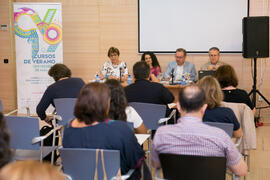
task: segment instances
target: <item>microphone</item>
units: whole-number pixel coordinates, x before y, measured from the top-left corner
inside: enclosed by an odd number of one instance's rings
[[[174,82],[174,68],[172,68],[171,73],[171,83],[173,86]]]
[[[122,67],[119,67],[120,79],[119,78],[120,84],[122,82],[121,78],[122,74]]]

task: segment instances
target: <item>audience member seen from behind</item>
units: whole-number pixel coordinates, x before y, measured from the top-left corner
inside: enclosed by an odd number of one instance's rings
[[[81,78],[72,78],[71,75],[71,71],[66,65],[62,64],[56,64],[52,66],[48,72],[49,76],[53,77],[55,81],[55,83],[51,84],[45,91],[36,109],[36,111],[41,120],[45,120],[47,123],[51,124],[52,116],[46,116],[45,110],[49,107],[51,103],[54,107],[54,103],[53,100],[59,98],[77,98],[78,95],[81,89],[85,84]]]
[[[203,117],[203,121],[214,122],[229,123],[233,123],[234,127],[233,137],[241,137],[242,135],[242,131],[239,123],[232,109],[225,107],[220,107],[221,103],[223,99],[223,95],[222,91],[218,82],[214,77],[210,76],[206,76],[197,82],[198,86],[204,90],[205,94],[205,103],[207,104],[207,108]]]
[[[160,83],[152,82],[149,81],[150,75],[150,68],[147,64],[147,63],[143,61],[139,61],[134,64],[133,68],[133,72],[135,80],[135,83],[132,84],[126,87],[125,88],[125,92],[128,102],[138,102],[147,103],[158,104],[162,104],[166,105],[173,102],[174,101],[174,97],[172,93]]]
[[[183,74],[185,78],[194,82],[195,81],[196,73],[195,67],[193,63],[186,61],[185,62],[186,56],[186,50],[182,48],[180,48],[176,50],[175,59],[175,61],[169,62],[166,71],[164,75],[164,77],[166,80],[170,80],[171,77],[172,79],[172,74],[173,74],[174,80],[178,81],[183,79],[182,78]]]
[[[215,47],[211,47],[209,50],[209,62],[208,62],[202,66],[201,67],[200,69],[203,70],[210,70],[215,71],[217,70],[219,66],[226,64],[218,59],[220,59],[220,52],[219,48]]]
[[[7,130],[5,119],[1,111],[0,113],[0,168],[4,167],[3,166],[11,161],[12,155],[10,148],[10,138],[8,132],[8,128]]]
[[[202,119],[207,106],[205,103],[205,94],[202,89],[195,85],[190,85],[181,89],[179,93],[179,101],[177,104],[177,108],[181,115],[181,118],[179,119],[177,124],[173,125],[162,126],[158,128],[153,141],[150,156],[154,167],[159,168],[160,164],[158,154],[164,153],[190,155],[205,156],[226,157],[227,161],[227,167],[235,174],[239,176],[245,176],[247,173],[247,166],[242,159],[242,156],[237,149],[229,136],[221,129],[203,124]]]
[[[229,65],[223,65],[219,67],[215,73],[215,77],[216,77],[221,87],[224,94],[224,101],[227,102],[239,103],[243,103],[250,107],[251,111],[252,109],[255,115],[256,109],[251,102],[251,101],[246,91],[241,89],[239,89],[237,88],[238,84],[238,79],[235,71],[233,67]]]
[[[31,160],[27,160],[25,161],[17,161],[9,164],[3,167],[0,172],[0,180],[67,180],[64,174],[61,172],[54,166],[50,164],[46,163],[41,163],[38,161]]]
[[[120,82],[114,79],[110,79],[105,82],[105,84],[109,87],[111,96],[110,103],[109,117],[112,119],[125,121],[133,123],[135,133],[143,134],[147,134],[147,130],[144,124],[142,119],[133,107],[129,106],[128,105],[123,87],[121,86]]]
[[[159,63],[155,54],[151,52],[148,51],[148,52],[143,53],[141,57],[141,61],[144,61],[149,65],[150,69],[150,74],[152,74],[156,76],[154,77],[158,77],[161,72],[161,69]]]
[[[107,54],[110,60],[104,63],[104,64],[100,73],[100,78],[103,79],[113,79],[120,80],[120,73],[121,75],[121,81],[126,81],[128,76],[128,69],[126,63],[122,61],[121,62],[119,58],[120,54],[120,50],[114,47],[112,47],[108,50],[108,54]]]
[[[91,148],[106,149],[119,150],[121,159],[121,173],[126,174],[130,169],[134,169],[141,166],[140,164],[144,158],[145,153],[144,152],[138,143],[136,138],[134,134],[125,122],[112,120],[108,119],[108,116],[110,108],[110,91],[106,84],[96,82],[88,84],[82,88],[75,105],[74,114],[76,118],[71,121],[65,128],[65,131],[63,139],[63,147],[68,148]]]

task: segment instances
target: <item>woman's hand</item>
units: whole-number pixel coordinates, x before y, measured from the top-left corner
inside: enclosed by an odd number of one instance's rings
[[[150,76],[150,80],[153,82],[159,82],[159,81],[154,74],[151,73]]]

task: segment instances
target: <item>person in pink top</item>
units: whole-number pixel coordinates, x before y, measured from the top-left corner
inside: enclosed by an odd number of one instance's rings
[[[141,61],[145,61],[150,67],[150,73],[155,75],[157,78],[160,72],[161,74],[161,69],[159,63],[155,54],[151,52],[148,51],[148,52],[143,53],[142,58],[141,56]]]

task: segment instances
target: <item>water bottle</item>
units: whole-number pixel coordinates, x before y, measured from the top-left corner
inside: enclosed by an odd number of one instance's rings
[[[98,74],[96,74],[95,78],[95,82],[100,82],[100,78]]]
[[[184,74],[183,76],[182,74],[181,85],[186,85],[186,82]]]
[[[128,85],[132,84],[132,77],[129,73],[127,80]]]

